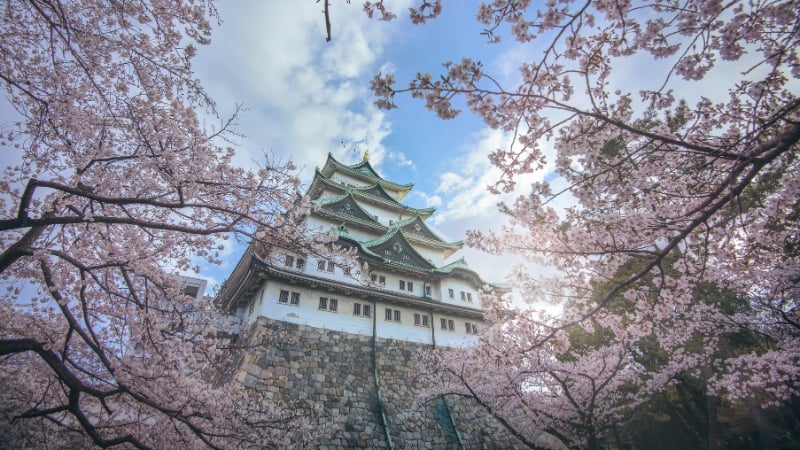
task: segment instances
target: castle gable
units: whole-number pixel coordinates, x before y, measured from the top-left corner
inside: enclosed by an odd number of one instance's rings
[[[364,194],[369,195],[374,197],[385,201],[391,203],[401,206],[393,197],[389,195],[386,191],[380,184],[377,183],[367,187],[361,187],[353,188],[354,190]]]
[[[377,217],[368,213],[356,201],[350,193],[344,195],[328,198],[318,202],[324,210],[335,213],[341,216],[345,216],[351,219],[358,219],[362,221],[373,222],[377,222]]]
[[[441,242],[445,242],[427,226],[420,215],[415,215],[415,216],[399,223],[397,225],[404,233],[412,233],[432,241]]]
[[[401,231],[398,230],[371,241],[364,242],[363,247],[387,261],[406,265],[414,267],[418,269],[429,270],[435,269],[435,266],[416,251],[413,245],[409,242]]]
[[[383,179],[372,167],[369,161],[362,161],[362,162],[348,167],[352,170],[356,172],[371,178],[376,178]]]

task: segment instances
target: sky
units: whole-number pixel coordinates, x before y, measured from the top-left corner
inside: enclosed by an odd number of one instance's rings
[[[441,17],[423,26],[413,25],[405,14],[411,2],[406,0],[386,2],[399,17],[388,23],[367,18],[359,2],[331,1],[332,41],[327,43],[322,2],[278,0],[260,1],[238,0],[219,3],[221,22],[213,32],[211,45],[200,49],[193,68],[224,116],[232,113],[238,103],[246,109],[237,121],[237,130],[246,137],[240,140],[235,163],[245,165],[263,159],[264,151],[298,166],[304,186],[311,182],[315,167],[322,167],[330,151],[337,160],[349,164],[360,161],[364,152],[369,150],[370,163],[384,178],[401,183],[414,183],[414,188],[403,202],[414,207],[436,206],[437,212],[427,221],[446,241],[462,241],[468,229],[488,230],[499,227],[502,218],[497,212],[497,203],[503,199],[489,193],[486,188],[499,177],[486,156],[492,150],[508,146],[509,136],[487,127],[469,112],[446,122],[425,109],[423,102],[405,97],[397,99],[398,108],[388,111],[377,109],[368,84],[376,73],[392,71],[400,85],[408,83],[418,71],[439,72],[444,61],[459,61],[463,56],[483,60],[488,71],[500,77],[511,77],[524,51],[510,43],[487,45],[475,17],[478,1],[446,2]],[[455,258],[461,257],[487,281],[502,282],[511,265],[507,257],[493,257],[465,247]],[[204,267],[199,275],[209,280],[212,286],[224,280],[244,249],[233,246],[220,267]]]

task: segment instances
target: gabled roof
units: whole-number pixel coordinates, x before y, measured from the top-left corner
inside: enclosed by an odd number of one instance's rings
[[[372,196],[377,198],[382,199],[388,202],[396,204],[401,205],[399,202],[389,195],[383,187],[378,183],[368,186],[358,187],[354,186],[349,188],[350,190]]]
[[[320,205],[321,209],[337,212],[345,216],[370,222],[374,222],[379,225],[377,217],[364,210],[353,197],[352,193],[347,193],[342,195],[329,197],[322,199],[315,200],[313,203]]]
[[[362,248],[365,248],[375,255],[379,256],[386,262],[392,262],[410,266],[420,269],[427,270],[432,270],[436,268],[432,263],[418,253],[414,247],[405,236],[404,232],[398,229],[394,229],[388,233],[375,239],[361,243]]]
[[[364,160],[356,164],[350,165],[346,165],[338,161],[329,152],[325,165],[318,171],[329,179],[335,171],[340,171],[354,177],[370,183],[377,183],[388,190],[398,192],[398,198],[395,200],[400,201],[413,187],[413,183],[401,184],[396,183],[383,179],[372,167],[368,160]]]

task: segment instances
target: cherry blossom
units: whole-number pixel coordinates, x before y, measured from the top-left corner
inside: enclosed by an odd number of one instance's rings
[[[389,74],[377,74],[372,85],[380,107],[393,109],[396,95],[410,94],[443,120],[469,110],[491,127],[514,133],[512,146],[486,153],[503,175],[490,190],[518,194],[517,200],[500,206],[510,221],[503,229],[470,231],[468,243],[492,253],[516,252],[533,266],[516,270],[510,280],[525,299],[561,306],[557,315],[507,305],[479,347],[457,357],[442,356],[442,369],[451,375],[438,393],[473,396],[533,449],[545,445],[535,439],[546,433],[573,448],[598,448],[611,431],[607,426],[627,416],[649,396],[676,382],[679,374],[691,374],[704,382],[709,396],[727,401],[778,405],[798,396],[800,319],[798,148],[800,137],[800,100],[797,96],[800,71],[800,5],[795,1],[758,2],[684,1],[493,1],[482,4],[476,13],[490,44],[508,35],[522,45],[535,45],[536,59],[520,64],[518,77],[507,82],[491,75],[479,61],[445,62],[442,74],[421,73],[404,88]],[[618,84],[622,74],[649,58],[660,71],[633,87]],[[576,332],[607,336],[610,341],[582,350],[570,348]],[[658,365],[638,365],[644,347],[665,357]],[[740,335],[750,336],[750,347],[732,347],[725,343]],[[536,263],[555,269],[557,275],[537,274]],[[548,161],[542,146],[549,141],[557,154]],[[529,180],[551,171],[553,182]]]
[[[20,116],[18,122],[3,124],[0,140],[8,157],[0,185],[2,202],[0,272],[4,288],[0,305],[0,378],[3,385],[1,447],[38,449],[57,441],[71,447],[127,445],[138,448],[227,448],[301,444],[312,439],[301,409],[274,403],[238,383],[229,360],[238,353],[224,337],[229,330],[207,303],[183,294],[177,272],[196,272],[198,261],[219,262],[222,240],[234,237],[293,246],[307,245],[301,222],[311,206],[297,194],[298,182],[292,165],[266,157],[260,170],[251,171],[231,166],[234,118],[220,120],[215,128],[203,126],[198,113],[216,116],[213,103],[193,76],[191,62],[198,45],[207,45],[216,11],[212,2],[150,0],[117,2],[36,0],[4,3],[0,23],[0,78],[7,100]]]

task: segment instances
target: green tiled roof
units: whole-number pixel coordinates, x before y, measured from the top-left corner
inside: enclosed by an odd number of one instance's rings
[[[383,179],[372,167],[368,160],[351,165],[346,165],[338,161],[329,152],[327,161],[320,172],[328,178],[337,170],[363,180],[379,183],[384,187],[393,191],[398,191],[400,198],[396,199],[401,200],[413,187],[413,183],[401,184],[396,183]]]
[[[308,194],[314,199],[318,198],[326,188],[332,191],[337,191],[343,194],[349,192],[361,198],[374,204],[378,204],[397,211],[399,215],[404,215],[413,216],[418,215],[424,220],[431,216],[435,211],[435,207],[420,209],[404,205],[391,197],[386,191],[382,185],[375,183],[368,186],[350,186],[342,184],[332,180],[326,175],[319,170],[316,170],[314,178],[308,190]]]

